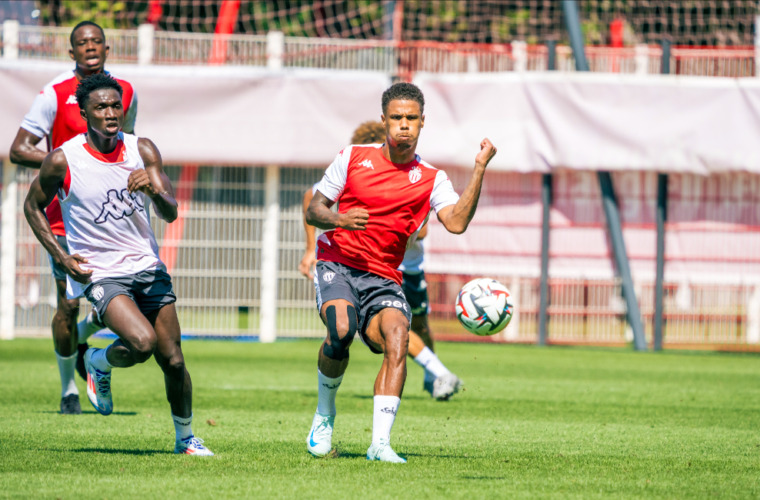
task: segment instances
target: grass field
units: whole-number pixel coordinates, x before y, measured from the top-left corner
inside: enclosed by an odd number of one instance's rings
[[[305,440],[316,404],[316,340],[266,344],[187,340],[183,345],[195,388],[195,431],[217,455],[208,459],[173,455],[173,431],[160,372],[154,362],[113,373],[114,414],[106,418],[91,410],[81,382],[83,416],[58,415],[59,382],[50,340],[17,340],[0,344],[0,378],[3,390],[0,417],[0,498],[361,498],[760,498],[760,359],[755,355],[674,353],[642,354],[624,350],[439,343],[439,356],[465,381],[467,390],[447,402],[434,402],[422,390],[422,371],[410,362],[407,386],[392,435],[395,450],[410,461],[404,465],[369,463],[363,458],[371,439],[372,385],[380,360],[357,343],[340,393],[334,440],[339,457],[317,460],[306,453]]]

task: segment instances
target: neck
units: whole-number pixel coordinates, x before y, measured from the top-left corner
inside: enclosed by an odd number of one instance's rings
[[[75,74],[78,80],[80,81],[87,77],[91,76],[91,75],[102,72],[102,70],[96,71],[90,71],[84,70],[78,66],[76,66],[75,70]]]
[[[415,159],[416,155],[416,144],[404,147],[390,146],[387,141],[383,147],[383,154],[385,158],[396,164],[404,164],[409,163]]]
[[[111,137],[104,137],[93,132],[91,128],[88,127],[88,131],[86,135],[86,139],[89,146],[100,153],[107,154],[114,151],[118,143],[118,135]]]

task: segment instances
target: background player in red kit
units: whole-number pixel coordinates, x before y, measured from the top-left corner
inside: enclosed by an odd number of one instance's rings
[[[47,153],[36,146],[43,138],[47,138],[47,151],[52,151],[73,137],[88,130],[75,97],[75,92],[79,81],[93,74],[103,72],[109,48],[106,44],[104,32],[100,26],[90,21],[84,21],[75,26],[70,35],[71,48],[68,53],[75,62],[75,68],[58,76],[48,83],[37,97],[23,121],[11,146],[10,159],[16,164],[39,169]],[[86,340],[94,332],[104,327],[102,323],[90,313],[78,326],[79,299],[66,299],[66,272],[51,259],[50,262],[57,289],[57,308],[52,321],[52,331],[61,380],[61,412],[65,414],[81,414],[77,387],[74,381],[75,368],[86,381],[83,356],[87,348]],[[138,101],[130,83],[117,79],[124,91],[123,99],[125,114],[123,131],[133,133]],[[55,198],[45,212],[52,228],[62,247],[67,250],[64,227],[58,202]]]
[[[327,328],[327,336],[320,348],[318,360],[318,404],[306,448],[316,457],[330,453],[335,415],[335,397],[348,363],[349,347],[356,332],[373,353],[383,353],[383,361],[374,386],[373,438],[366,459],[400,463],[407,462],[394,452],[390,445],[390,433],[399,405],[405,379],[411,312],[401,289],[401,274],[397,268],[402,263],[407,243],[423,227],[432,209],[446,229],[455,234],[464,233],[475,212],[486,167],[497,150],[487,138],[481,142],[472,176],[461,197],[457,195],[445,173],[422,161],[416,153],[418,138],[424,123],[424,98],[418,87],[408,83],[396,83],[383,93],[381,118],[386,130],[386,144],[352,145],[341,151],[326,171],[307,210],[306,222],[319,228],[331,230],[319,236],[316,273],[317,304],[321,317]],[[333,213],[329,207],[339,201],[339,212]]]

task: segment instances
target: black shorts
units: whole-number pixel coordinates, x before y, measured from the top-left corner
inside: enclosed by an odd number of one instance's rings
[[[402,289],[410,306],[412,315],[415,316],[423,316],[429,314],[429,300],[427,290],[427,285],[424,272],[414,273],[416,274],[403,273]]]
[[[371,347],[366,338],[366,329],[371,319],[383,309],[390,307],[396,308],[404,314],[407,319],[411,324],[411,310],[402,290],[398,284],[391,280],[366,271],[362,271],[339,263],[318,260],[314,280],[317,297],[317,309],[321,312],[322,305],[330,300],[343,299],[353,304],[356,311],[360,338],[375,354],[380,352]]]
[[[104,318],[106,310],[111,300],[118,295],[125,295],[135,302],[142,313],[146,316],[169,304],[174,303],[176,299],[169,274],[160,269],[142,271],[137,274],[103,279],[91,284],[85,289],[84,294],[92,304],[100,318]]]

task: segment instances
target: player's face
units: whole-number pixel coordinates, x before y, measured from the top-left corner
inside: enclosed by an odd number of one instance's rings
[[[386,133],[387,140],[390,147],[404,149],[415,148],[422,128],[424,124],[424,116],[421,112],[419,103],[412,100],[393,100],[388,103],[386,111],[382,118]]]
[[[101,88],[90,93],[89,98],[84,110],[82,110],[82,116],[88,124],[88,129],[105,138],[115,137],[123,126],[124,114],[121,97],[117,90],[109,88]]]
[[[105,39],[101,30],[94,26],[90,25],[81,26],[74,34],[73,41],[73,46],[69,51],[70,56],[75,62],[79,73],[83,75],[88,75],[100,72],[102,71],[107,57],[109,48],[105,43]]]

